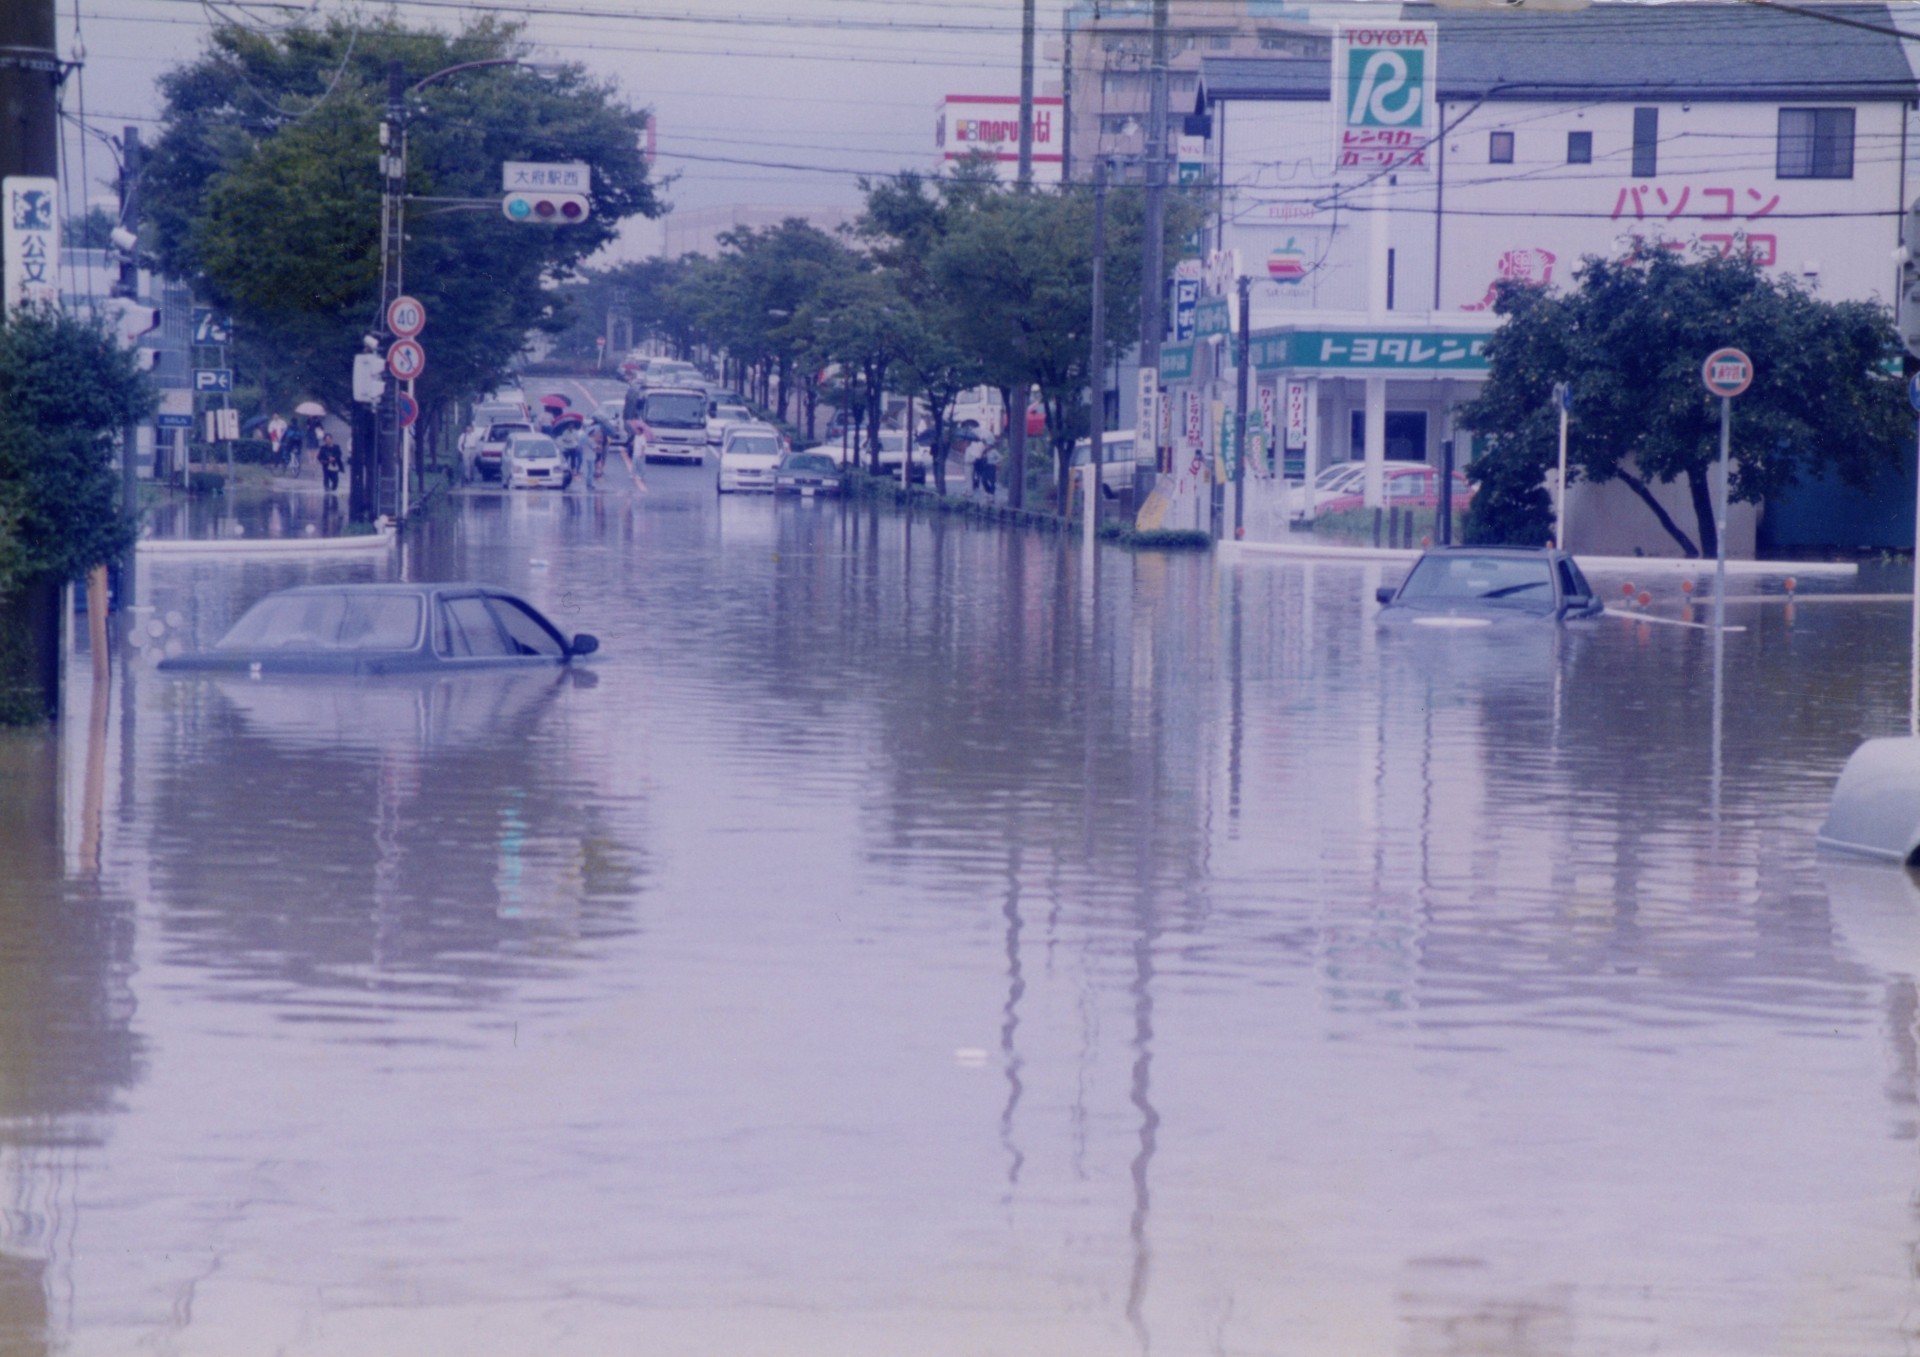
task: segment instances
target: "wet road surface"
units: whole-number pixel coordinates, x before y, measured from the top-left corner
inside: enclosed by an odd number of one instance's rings
[[[1907,611],[1898,604],[1734,606],[1719,741],[1706,633],[1616,619],[1516,641],[1375,634],[1371,596],[1395,566],[1103,555],[1090,582],[1072,544],[849,506],[714,495],[711,469],[655,467],[598,495],[462,492],[388,562],[179,560],[143,565],[141,627],[97,705],[79,656],[63,730],[0,740],[0,1353],[1347,1354],[1900,1353],[1914,1341],[1920,1174],[1920,895],[1906,875],[1821,858],[1811,845],[1834,775],[1859,739],[1907,729]],[[500,582],[604,646],[579,672],[348,685],[163,678],[156,655],[213,640],[254,598],[286,584],[390,575]],[[1891,594],[1906,576],[1872,572],[1818,587]]]

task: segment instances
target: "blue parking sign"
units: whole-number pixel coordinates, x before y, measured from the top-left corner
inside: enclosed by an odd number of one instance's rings
[[[199,392],[212,392],[229,393],[233,390],[232,369],[196,369],[194,376],[194,391]]]

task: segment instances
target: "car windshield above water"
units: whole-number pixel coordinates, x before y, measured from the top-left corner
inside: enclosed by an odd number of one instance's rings
[[[1417,564],[1399,592],[1400,601],[1417,605],[1465,600],[1530,612],[1551,613],[1557,604],[1550,562],[1543,558],[1465,554],[1427,554]]]
[[[412,649],[419,643],[425,604],[418,594],[314,591],[276,594],[255,604],[215,646],[217,651],[395,651]]]
[[[798,453],[787,456],[780,469],[789,472],[800,472],[833,475],[838,469],[838,464],[830,457],[815,453]]]
[[[780,450],[777,437],[767,434],[736,434],[728,438],[724,451],[729,455],[777,456]]]

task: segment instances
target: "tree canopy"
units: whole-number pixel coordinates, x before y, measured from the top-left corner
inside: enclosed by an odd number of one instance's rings
[[[121,511],[115,453],[117,431],[150,412],[155,401],[150,388],[134,367],[132,357],[101,324],[61,311],[26,308],[14,311],[0,327],[0,598],[35,578],[72,579],[121,554],[132,540],[133,522]]]
[[[484,18],[451,35],[355,16],[264,35],[232,25],[215,29],[201,58],[164,76],[162,131],[142,174],[142,211],[161,265],[231,312],[240,339],[258,345],[275,375],[338,405],[349,396],[351,355],[378,321],[380,194],[378,143],[389,61],[400,60],[407,82],[407,291],[427,304],[429,364],[420,384],[425,401],[482,388],[500,376],[534,327],[553,322],[557,296],[548,286],[614,238],[621,218],[660,211],[640,146],[649,114],[623,105],[614,90],[572,65],[540,73],[519,65],[482,66],[412,88],[425,78],[466,63],[526,59],[530,50],[515,27]],[[558,227],[511,224],[499,210],[501,165],[506,161],[587,161],[592,167],[592,215],[583,223]]]
[[[1911,443],[1912,419],[1898,374],[1900,346],[1886,308],[1870,302],[1828,302],[1740,257],[1680,258],[1653,248],[1612,260],[1589,256],[1583,261],[1578,288],[1561,295],[1530,284],[1502,283],[1494,307],[1505,321],[1489,342],[1490,379],[1461,415],[1462,425],[1489,438],[1490,448],[1468,471],[1480,486],[1467,526],[1477,540],[1544,540],[1550,530],[1543,479],[1557,460],[1558,416],[1552,402],[1552,385],[1565,380],[1573,393],[1568,445],[1569,480],[1621,481],[1638,496],[1687,555],[1714,555],[1718,548],[1710,471],[1718,462],[1719,401],[1704,389],[1700,370],[1706,355],[1724,346],[1740,347],[1754,361],[1753,385],[1733,402],[1729,501],[1759,503],[1817,472],[1831,471],[1858,487]],[[1657,502],[1652,487],[1675,482],[1686,486],[1694,520],[1692,534]]]

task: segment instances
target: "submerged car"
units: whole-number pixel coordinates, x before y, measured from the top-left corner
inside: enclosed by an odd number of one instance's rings
[[[721,445],[716,480],[716,493],[774,489],[775,471],[783,452],[782,441],[778,430],[767,424],[743,424],[729,428]]]
[[[1425,551],[1399,586],[1378,588],[1376,596],[1382,607],[1376,618],[1382,624],[1465,629],[1596,616],[1605,610],[1571,556],[1559,549],[1446,547]]]
[[[799,495],[803,497],[822,495],[838,495],[841,491],[841,469],[835,458],[818,451],[802,451],[786,454],[775,471],[774,488],[776,495]]]
[[[598,650],[597,638],[583,633],[568,638],[533,606],[505,591],[476,584],[346,584],[296,587],[260,599],[211,649],[163,660],[161,670],[258,675],[276,673],[375,674],[504,665],[564,664]]]
[[[508,442],[502,465],[502,481],[508,489],[521,487],[567,489],[573,474],[554,438],[534,433],[514,435]]]

